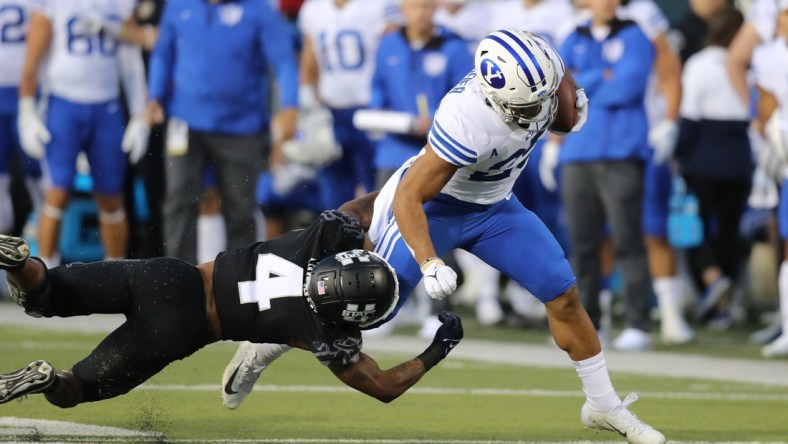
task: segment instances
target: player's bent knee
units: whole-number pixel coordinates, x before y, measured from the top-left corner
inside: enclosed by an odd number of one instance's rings
[[[579,297],[579,293],[576,285],[571,287],[566,291],[551,301],[546,303],[545,306],[549,314],[556,317],[565,317],[574,315],[579,310],[583,310],[582,304]]]

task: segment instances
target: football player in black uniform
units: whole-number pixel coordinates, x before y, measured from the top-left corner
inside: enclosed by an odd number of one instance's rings
[[[395,272],[379,255],[362,250],[364,240],[358,207],[344,205],[344,210],[358,218],[339,211],[326,211],[307,229],[290,232],[275,239],[218,255],[215,261],[195,266],[170,258],[70,264],[49,270],[36,258],[29,258],[29,245],[21,238],[0,235],[0,268],[6,269],[13,298],[33,317],[65,317],[104,313],[123,313],[127,320],[103,340],[96,349],[69,370],[57,370],[42,359],[14,372],[0,376],[0,404],[33,393],[43,393],[51,404],[64,408],[123,395],[175,361],[189,356],[206,345],[223,339],[284,344],[310,351],[344,383],[383,402],[392,401],[416,383],[432,367],[442,360],[464,335],[459,317],[449,312],[442,313],[443,324],[431,345],[419,356],[388,370],[381,370],[375,360],[361,352],[361,329],[386,317],[396,305],[399,289]]]

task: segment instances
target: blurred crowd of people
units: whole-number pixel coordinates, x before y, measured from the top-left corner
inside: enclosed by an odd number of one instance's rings
[[[754,335],[765,357],[788,356],[788,249],[776,239],[788,239],[788,197],[781,197],[788,158],[788,81],[788,0],[688,0],[688,13],[671,25],[654,0],[122,0],[0,0],[0,233],[24,233],[48,267],[83,256],[61,250],[89,227],[66,230],[73,196],[95,199],[95,224],[102,255],[91,260],[167,255],[195,263],[212,260],[222,249],[235,248],[307,224],[322,210],[336,208],[362,193],[374,191],[426,144],[433,117],[441,99],[472,69],[475,44],[494,29],[515,28],[537,33],[553,44],[589,98],[589,119],[583,131],[568,135],[554,134],[534,150],[512,194],[546,223],[572,262],[583,302],[602,340],[617,350],[636,351],[652,347],[652,322],[659,320],[659,339],[674,346],[694,341],[693,325],[725,329],[751,315],[746,271],[752,242],[771,242],[779,258],[777,311],[768,327]],[[480,324],[541,325],[545,310],[531,294],[467,252],[453,253],[464,282],[453,303],[473,303]],[[434,336],[438,303],[421,294],[412,311],[426,337]],[[623,330],[611,339],[613,307],[619,307]]]

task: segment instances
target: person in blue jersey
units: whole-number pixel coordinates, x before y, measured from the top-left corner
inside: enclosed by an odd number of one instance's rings
[[[603,353],[592,323],[580,302],[575,278],[561,248],[542,222],[512,195],[512,185],[522,171],[537,139],[552,128],[557,115],[577,117],[573,126],[553,128],[557,131],[579,131],[587,118],[588,102],[584,92],[564,70],[564,65],[554,48],[541,37],[524,31],[500,30],[485,37],[477,47],[473,70],[445,95],[437,111],[424,148],[399,168],[374,199],[368,234],[371,247],[396,269],[402,296],[388,318],[369,326],[373,328],[393,318],[408,296],[421,280],[432,299],[443,299],[457,288],[457,274],[439,258],[454,248],[465,249],[514,279],[544,303],[555,343],[571,357],[587,399],[581,409],[581,421],[588,428],[618,432],[632,444],[665,443],[662,434],[636,417],[627,407],[638,398],[631,394],[622,402],[612,385]],[[237,396],[231,408],[236,408],[249,392],[262,370],[286,350],[275,344],[260,344],[237,355],[225,371],[224,386],[242,387],[243,395]],[[573,107],[559,109],[556,92],[563,81],[563,88],[573,88],[577,97]]]
[[[572,249],[572,258],[581,297],[596,328],[601,328],[600,289],[600,249],[607,221],[612,235],[615,260],[622,272],[625,309],[625,328],[621,335],[634,336],[643,344],[650,344],[650,306],[651,284],[641,222],[644,191],[644,170],[646,161],[653,155],[648,143],[649,128],[644,102],[647,81],[651,72],[655,53],[653,45],[636,23],[616,17],[619,0],[589,0],[592,18],[567,37],[561,51],[566,66],[586,89],[590,100],[589,119],[583,132],[568,135],[564,140],[558,157],[562,167],[560,190],[566,211]]]
[[[167,3],[159,29],[159,37],[150,60],[150,99],[147,110],[150,121],[162,123],[167,115],[170,119],[167,136],[166,161],[167,190],[163,209],[165,254],[196,263],[196,233],[203,166],[214,164],[218,188],[222,199],[222,212],[226,223],[228,248],[237,248],[256,240],[254,187],[264,162],[263,154],[268,144],[270,117],[269,106],[269,73],[273,73],[279,90],[281,107],[272,124],[274,143],[292,138],[296,129],[298,65],[295,53],[292,33],[279,14],[264,1],[248,0],[172,0]]]
[[[472,68],[473,62],[466,41],[443,28],[435,25],[432,18],[436,7],[435,0],[403,0],[401,10],[407,24],[397,31],[389,33],[382,38],[376,54],[376,66],[372,84],[371,108],[410,113],[414,118],[414,123],[409,134],[387,133],[377,145],[375,159],[377,188],[381,187],[396,169],[423,147],[434,114],[442,97]]]

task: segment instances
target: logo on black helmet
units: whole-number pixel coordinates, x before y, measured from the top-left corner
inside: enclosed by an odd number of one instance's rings
[[[360,323],[366,323],[376,312],[376,304],[365,304],[361,310],[358,304],[347,304],[346,309],[342,311],[342,316],[345,321]]]

